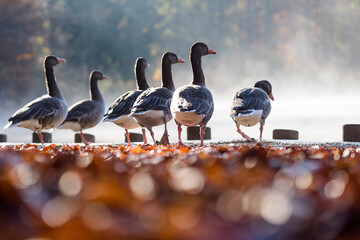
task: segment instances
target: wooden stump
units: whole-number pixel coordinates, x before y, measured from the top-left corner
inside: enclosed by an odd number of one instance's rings
[[[194,126],[196,127],[187,127],[187,140],[200,140],[200,127],[198,126]],[[208,127],[206,127],[205,131],[204,140],[207,139],[211,139],[211,129]]]
[[[273,132],[273,139],[290,140],[298,140],[299,138],[299,132],[294,130],[284,129],[274,129]]]
[[[141,142],[143,141],[143,137],[142,134],[129,132],[130,137],[130,141],[133,142]],[[127,143],[128,142],[127,140],[126,133],[124,134],[125,138],[125,142]]]
[[[360,124],[345,124],[347,125],[343,125],[343,141],[350,142],[360,142]]]
[[[83,134],[86,141],[93,143],[95,143],[95,136],[91,134]],[[76,133],[75,136],[75,143],[82,143],[82,141],[80,133]]]
[[[7,135],[3,134],[0,134],[0,142],[7,142]]]
[[[44,143],[52,143],[52,134],[47,132],[41,132],[42,134]],[[41,143],[39,137],[37,133],[33,132],[32,139],[33,137],[33,143]]]

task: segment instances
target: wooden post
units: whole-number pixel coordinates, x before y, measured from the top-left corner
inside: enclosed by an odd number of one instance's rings
[[[130,141],[133,142],[141,142],[143,141],[143,137],[142,134],[137,133],[129,132],[130,137]],[[125,142],[127,143],[128,142],[127,140],[126,133],[124,134],[125,138]]]
[[[88,142],[95,143],[95,136],[91,134],[85,134],[84,132],[83,136],[84,134],[84,137]],[[81,135],[78,133],[76,133],[75,136],[75,143],[82,143]]]
[[[44,143],[52,143],[52,134],[47,132],[41,132],[42,134]],[[32,139],[33,137],[33,143],[41,143],[39,137],[37,133],[33,132]]]
[[[198,126],[194,126],[196,127],[187,127],[187,140],[200,140],[200,127]],[[211,129],[208,127],[206,127],[205,132],[204,139],[211,139]]]
[[[7,142],[7,135],[3,134],[0,134],[0,142]]]
[[[290,140],[298,140],[299,138],[299,132],[294,130],[284,129],[274,129],[273,132],[273,139]]]
[[[360,124],[345,124],[347,125],[343,125],[343,141],[350,142],[360,142]]]

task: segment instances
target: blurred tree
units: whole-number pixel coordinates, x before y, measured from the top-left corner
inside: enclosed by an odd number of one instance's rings
[[[0,56],[0,84],[1,82],[0,96],[3,105],[7,106],[12,104],[20,98],[14,98],[14,96],[19,96],[19,92],[24,92],[30,90],[36,91],[37,87],[32,77],[34,73],[34,67],[36,64],[35,58],[36,54],[34,50],[32,41],[40,32],[42,21],[39,16],[36,1],[10,0],[0,0]],[[12,99],[8,97],[12,95]]]
[[[215,0],[211,1],[191,0],[156,0],[152,1],[142,0],[105,0],[101,1],[89,0],[40,0],[34,1],[0,0],[0,62],[4,67],[0,71],[2,87],[0,96],[3,100],[12,95],[17,87],[28,88],[35,83],[30,77],[41,70],[41,63],[33,59],[42,60],[44,56],[51,53],[67,59],[66,71],[59,71],[60,83],[66,98],[79,98],[79,95],[88,94],[86,85],[89,72],[94,69],[99,69],[113,78],[101,87],[109,94],[119,95],[124,91],[134,87],[133,65],[137,57],[144,56],[153,67],[149,71],[148,78],[151,85],[159,85],[152,80],[159,80],[160,57],[166,51],[173,51],[183,58],[187,58],[191,44],[196,41],[203,41],[232,59],[236,59],[236,70],[238,75],[250,75],[258,70],[253,67],[261,63],[267,66],[266,74],[270,75],[276,72],[286,73],[301,72],[310,59],[309,67],[315,71],[326,65],[348,68],[360,75],[357,65],[360,59],[360,37],[357,33],[360,29],[360,2],[356,0],[337,1],[332,4],[322,0],[291,1],[287,0]],[[227,66],[223,61],[216,66]]]

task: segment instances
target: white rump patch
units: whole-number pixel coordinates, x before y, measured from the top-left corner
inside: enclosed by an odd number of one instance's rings
[[[80,123],[76,122],[74,122],[68,121],[70,122],[65,122],[61,127],[60,125],[59,129],[70,129],[74,131],[75,132],[79,132],[81,129]]]
[[[163,120],[165,116],[164,112],[161,110],[149,110],[144,112],[132,114],[133,117],[141,124],[145,126],[156,126],[164,124],[164,120]],[[171,120],[172,117],[170,115],[166,120],[167,122]]]
[[[237,126],[241,125],[243,126],[250,127],[255,125],[261,121],[261,118],[263,110],[251,110],[253,111],[247,114],[243,114],[236,116],[232,117],[237,124]]]
[[[194,109],[194,111],[188,112],[183,112],[179,111],[173,112],[174,118],[177,122],[183,125],[188,126],[195,126],[201,123],[206,115],[198,115]]]
[[[113,121],[112,122],[121,127],[127,129],[132,129],[140,127],[140,126],[133,117],[125,115],[120,116],[120,117]]]
[[[39,131],[37,130],[42,129],[42,125],[40,125],[38,119],[29,119],[31,120],[26,120],[14,125],[14,126],[21,127],[29,129],[33,131]]]

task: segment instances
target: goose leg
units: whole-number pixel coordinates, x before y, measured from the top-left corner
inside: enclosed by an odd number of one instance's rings
[[[201,142],[200,146],[203,146],[203,141],[205,133],[205,126],[200,126],[200,134]]]
[[[180,123],[176,122],[178,131],[178,144],[179,146],[183,146],[184,145],[182,141],[181,140],[181,136],[182,128]]]
[[[154,132],[153,132],[152,128],[148,128],[149,131],[153,140],[154,144],[157,144],[154,136]]]
[[[130,136],[128,130],[129,129],[125,129],[127,139],[128,143],[128,146],[131,146]]]
[[[164,120],[163,118],[165,127],[164,133],[160,141],[160,144],[165,145],[169,145],[168,131],[167,128],[166,118],[164,116]]]
[[[263,122],[260,122],[260,142],[262,142],[262,138],[263,128],[263,124],[264,126]]]
[[[239,127],[237,127],[237,132],[242,135],[243,138],[247,139],[247,140],[252,142],[253,140],[247,135],[241,131]]]
[[[143,139],[144,144],[147,144],[146,132],[145,128],[142,127],[142,131]]]
[[[80,133],[82,141],[85,145],[89,145],[89,143],[85,138],[81,130],[80,129]]]
[[[42,131],[38,131],[37,133],[40,141],[42,145],[44,145],[43,136],[41,132]]]

